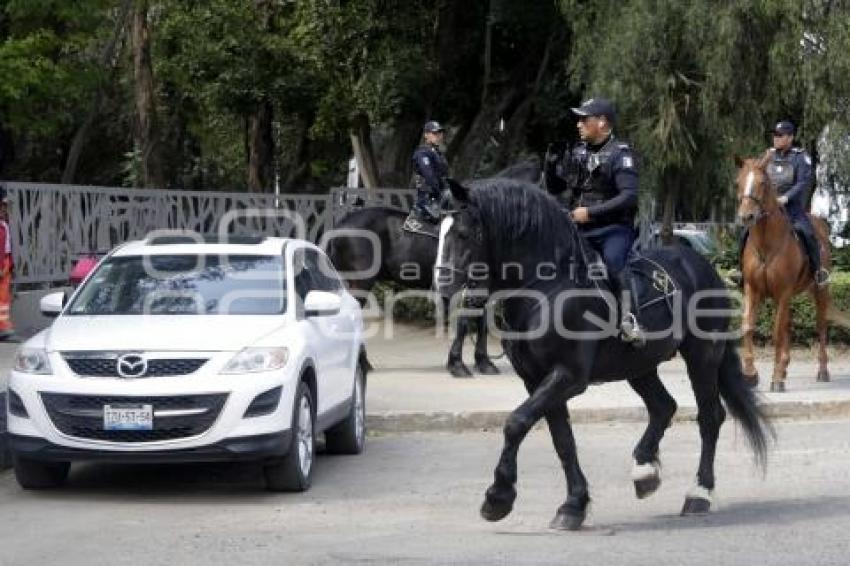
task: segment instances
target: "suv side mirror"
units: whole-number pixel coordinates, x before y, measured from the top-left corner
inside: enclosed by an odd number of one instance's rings
[[[342,302],[341,297],[336,294],[324,291],[314,290],[307,293],[304,303],[304,312],[306,317],[317,316],[328,316],[340,313]]]
[[[42,314],[47,317],[54,318],[60,314],[65,305],[66,299],[66,295],[64,291],[49,293],[40,299],[40,309]]]

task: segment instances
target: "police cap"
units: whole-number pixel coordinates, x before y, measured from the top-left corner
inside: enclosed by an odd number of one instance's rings
[[[599,97],[586,100],[582,103],[580,107],[571,109],[573,113],[579,116],[603,116],[613,123],[616,119],[616,113],[614,105],[609,100]]]
[[[440,123],[436,121],[427,121],[423,127],[423,133],[431,133],[442,132],[445,130]]]
[[[771,133],[778,135],[796,135],[796,128],[793,122],[786,120],[777,122],[771,131]]]

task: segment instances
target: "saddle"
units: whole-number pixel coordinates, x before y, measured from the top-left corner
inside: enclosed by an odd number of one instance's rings
[[[402,230],[411,233],[431,237],[437,239],[439,238],[439,224],[426,221],[420,218],[416,212],[417,211],[411,211],[402,226]]]
[[[629,272],[628,280],[631,286],[629,290],[633,303],[632,312],[641,324],[641,312],[657,304],[664,302],[668,311],[672,314],[672,298],[681,291],[680,287],[663,266],[657,262],[638,253],[631,253],[625,267]],[[600,254],[590,246],[588,242],[581,238],[582,251],[590,274],[607,272]],[[610,273],[603,281],[608,291],[613,292],[617,290],[618,284],[610,279]],[[627,290],[619,289],[620,294]]]

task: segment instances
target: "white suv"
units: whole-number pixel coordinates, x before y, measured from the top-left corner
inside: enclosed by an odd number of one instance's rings
[[[361,453],[365,437],[365,394],[367,362],[363,342],[360,304],[348,293],[324,253],[307,241],[276,238],[209,238],[160,235],[122,245],[105,257],[68,301],[63,293],[48,294],[41,302],[42,313],[58,317],[51,326],[21,346],[9,379],[7,403],[9,441],[18,482],[26,489],[60,486],[67,477],[71,461],[148,462],[181,462],[255,460],[263,464],[269,490],[301,491],[310,487],[317,433],[325,432],[328,453]]]

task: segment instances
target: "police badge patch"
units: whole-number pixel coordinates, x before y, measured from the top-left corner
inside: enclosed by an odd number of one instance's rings
[[[810,155],[804,154],[804,161],[805,161],[807,165],[811,165],[812,163]]]
[[[427,166],[428,165],[430,165],[430,158],[426,157],[424,157],[423,160],[423,164]]]
[[[627,155],[628,156],[623,156],[622,161],[622,166],[625,168],[631,168],[633,165],[633,161],[632,157]]]

